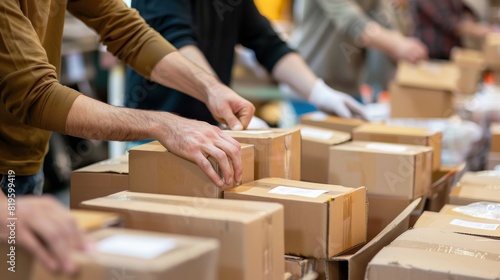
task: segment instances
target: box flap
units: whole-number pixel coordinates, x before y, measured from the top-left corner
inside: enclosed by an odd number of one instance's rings
[[[404,226],[404,221],[409,219],[410,215],[420,203],[421,198],[419,198],[414,201],[404,210],[386,227],[375,237],[369,242],[358,250],[356,253],[349,255],[345,255],[334,257],[331,261],[340,262],[348,262],[348,280],[363,280],[365,275],[366,267],[371,260],[382,248],[390,243],[406,230],[408,225]]]
[[[270,197],[278,199],[283,199],[285,196],[287,200],[305,201],[310,202],[324,203],[336,198],[365,187],[353,188],[333,185],[313,183],[276,178],[265,178],[253,182],[247,183],[233,189],[225,191],[225,193],[243,193],[255,196],[266,197]]]
[[[120,225],[121,221],[121,217],[117,214],[113,213],[96,211],[80,210],[76,210],[72,209],[70,212],[73,217],[76,221],[80,228],[84,231],[90,231],[107,227]]]
[[[392,126],[380,124],[365,124],[354,129],[354,133],[373,133],[377,134],[398,135],[417,136],[424,137],[431,136],[435,134],[439,134],[439,132],[434,132],[430,130],[421,128],[410,127],[400,126]]]
[[[421,153],[426,152],[432,151],[432,147],[411,145],[394,144],[374,142],[356,141],[350,142],[330,147],[331,150],[336,150],[353,151],[373,153],[382,154],[410,155],[416,155]]]
[[[312,126],[304,125],[299,125],[294,128],[301,129],[301,135],[302,139],[333,145],[343,143],[351,140],[351,135],[348,133],[340,131],[326,129]]]
[[[441,230],[467,234],[480,236],[500,238],[500,221],[494,221],[486,219],[462,216],[458,217],[455,215],[425,211],[420,217],[413,228],[432,228]]]
[[[397,84],[404,86],[429,89],[434,90],[442,90],[454,92],[457,88],[460,75],[460,72],[457,66],[451,63],[439,62],[433,61],[435,62],[421,62],[417,64],[413,64],[406,62],[399,63],[396,78]]]
[[[123,155],[123,156],[99,162],[73,171],[75,173],[82,173],[86,172],[91,173],[107,173],[128,174],[129,172],[128,155]]]

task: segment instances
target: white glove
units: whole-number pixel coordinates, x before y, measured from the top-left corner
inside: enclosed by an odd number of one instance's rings
[[[343,118],[352,118],[357,115],[363,119],[367,120],[367,115],[366,117],[364,106],[362,105],[351,96],[349,95],[335,90],[326,85],[322,79],[318,79],[315,84],[309,96],[308,101],[322,111],[329,113],[333,113]]]

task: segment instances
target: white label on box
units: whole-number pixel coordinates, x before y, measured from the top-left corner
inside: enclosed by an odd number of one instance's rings
[[[303,197],[316,198],[320,196],[320,195],[329,192],[326,190],[320,190],[306,189],[293,187],[279,186],[275,188],[274,188],[267,193],[289,195],[301,196]]]
[[[175,240],[169,238],[165,238],[148,236],[130,235],[123,234],[121,235],[117,235],[106,238],[98,242],[97,246],[99,253],[105,253],[151,260],[175,248],[176,244]]]
[[[301,136],[306,137],[318,139],[327,140],[333,137],[334,136],[334,132],[318,130],[319,129],[305,128],[301,128]]]
[[[369,149],[382,151],[393,152],[403,152],[407,150],[407,147],[398,145],[385,144],[381,143],[371,143],[366,145],[366,148]]]
[[[326,113],[318,111],[319,112],[315,112],[310,115],[310,119],[316,121],[320,121],[324,120],[328,118],[328,115]]]
[[[249,134],[263,134],[272,133],[272,131],[268,130],[244,130],[240,131],[236,131],[239,132]]]
[[[471,222],[458,219],[455,219],[449,223],[452,225],[459,226],[469,228],[484,230],[495,231],[500,225],[500,224],[489,224],[485,223]]]

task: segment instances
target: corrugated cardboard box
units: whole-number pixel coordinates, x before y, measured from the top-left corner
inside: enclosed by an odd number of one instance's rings
[[[421,62],[416,65],[404,62],[398,64],[398,70],[396,76],[396,82],[390,85],[391,99],[391,117],[400,118],[438,118],[449,117],[453,112],[453,93],[457,91],[460,72],[457,66],[451,63]]]
[[[399,235],[408,230],[409,215],[421,201],[418,199],[413,202],[405,209],[386,227],[374,238],[361,248],[357,248],[352,252],[336,257],[332,260],[327,261],[323,260],[317,260],[315,269],[319,272],[320,280],[342,279],[353,280],[363,280],[367,266],[371,259],[385,246],[386,246],[399,236]]]
[[[431,184],[432,148],[423,146],[392,144],[373,142],[354,141],[348,143],[334,146],[330,148],[330,164],[329,183],[351,187],[360,186],[366,186],[369,194],[375,195],[388,196],[411,199],[422,196],[428,192]]]
[[[483,187],[486,186],[491,189],[500,189],[500,172],[492,170],[485,170],[487,171],[470,172],[466,172],[460,179],[459,185],[470,185],[479,186]]]
[[[500,123],[493,123],[490,127],[491,140],[490,145],[490,152],[500,153]]]
[[[89,166],[73,171],[71,175],[70,190],[70,208],[78,208],[80,202],[91,199],[104,196],[129,189],[129,176],[128,155],[126,155],[121,157],[107,160],[93,164]]]
[[[328,180],[329,150],[331,146],[349,141],[351,138],[350,134],[345,132],[331,130],[309,126],[301,125],[297,127],[301,130],[302,141],[301,162],[301,180],[306,181],[326,184]]]
[[[136,192],[177,195],[198,197],[221,198],[223,188],[220,188],[212,182],[199,166],[192,162],[167,151],[159,142],[156,141],[136,147],[130,150],[130,190]],[[242,182],[254,181],[254,145],[242,144],[241,149],[243,168],[243,173]],[[217,163],[210,158],[213,167],[220,176],[222,175],[221,171]]]
[[[393,197],[374,195],[368,194],[368,215],[367,238],[368,241],[373,239],[376,236],[386,227],[405,209],[412,203],[412,199]],[[410,227],[408,222],[407,229]]]
[[[454,279],[469,280],[496,279],[500,273],[500,265],[498,265],[498,259],[500,252],[500,241],[492,239],[440,231],[432,229],[413,229],[401,235],[388,246],[383,249],[370,261],[366,274],[366,280],[434,279]]]
[[[459,206],[461,205],[446,204],[439,212],[439,213],[451,215],[461,217],[477,217],[487,219],[494,221],[498,221],[498,216],[494,210],[498,207],[497,203],[493,202],[486,203],[482,202],[479,208],[477,204]]]
[[[219,239],[221,245],[219,260],[218,279],[225,280],[283,279],[284,272],[283,209],[281,205],[273,203],[247,202],[204,198],[123,192],[110,196],[83,202],[82,206],[86,208],[122,213],[127,228],[139,229],[170,233],[213,238]]]
[[[366,124],[355,129],[353,133],[353,140],[356,141],[382,142],[389,143],[425,146],[433,147],[433,170],[438,170],[441,164],[442,140],[442,132],[436,132],[426,129],[409,127],[395,126],[389,126],[378,124]]]
[[[458,176],[460,176],[466,167],[466,163],[464,163],[459,166],[450,167],[452,166],[443,167],[436,171],[433,171],[432,178],[432,184],[431,191],[427,194],[427,198],[425,206],[425,210],[437,212],[446,204],[449,202],[449,194],[454,182]]]
[[[366,124],[366,122],[362,120],[356,119],[346,119],[338,117],[328,115],[322,112],[314,112],[301,116],[300,123],[306,125],[324,128],[348,133],[352,133],[353,129],[361,125]]]
[[[475,50],[469,49],[455,48],[452,50],[451,57],[452,61],[457,65],[460,71],[460,76],[458,84],[458,92],[462,94],[468,95],[476,93],[478,85],[482,78],[482,74],[486,67],[485,57],[483,52]]]
[[[500,34],[495,33],[491,33],[487,35],[483,46],[484,50],[485,59],[488,69],[493,70],[499,70],[500,68]]]
[[[291,280],[300,280],[304,277],[311,272],[313,272],[314,264],[315,259],[310,259],[301,257],[285,255],[285,271],[291,273]]]
[[[483,202],[481,201],[490,202],[500,202],[500,188],[497,189],[493,188],[483,187],[472,185],[464,185],[460,186],[457,186],[452,189],[450,193],[450,198],[449,203],[457,205],[467,205],[476,202]]]
[[[488,237],[500,238],[500,221],[496,221],[473,217],[459,216],[450,214],[431,212],[427,211],[423,213],[414,226],[414,228],[429,228],[458,233],[462,233],[472,235]]]
[[[7,275],[1,279],[46,280],[71,280],[108,279],[147,279],[151,280],[170,279],[195,279],[216,280],[217,257],[219,246],[218,241],[213,239],[204,239],[175,235],[159,234],[141,231],[136,231],[121,229],[105,229],[91,233],[90,237],[97,241],[97,253],[90,254],[76,253],[72,256],[79,266],[79,272],[73,276],[68,276],[49,272],[37,261],[33,261],[26,278],[17,278],[18,272]],[[0,275],[5,274],[5,270],[1,270]]]
[[[366,241],[366,191],[365,187],[349,188],[339,186],[311,183],[275,178],[267,178],[250,183],[241,186],[224,192],[224,199],[250,200],[281,203],[285,209],[285,253],[291,255],[304,256],[316,258],[330,258]]]
[[[301,151],[301,140],[300,131],[296,129],[267,129],[265,130],[226,131],[225,132],[241,143],[251,144],[255,146],[255,179],[259,179],[269,177],[275,177],[296,180],[300,180],[300,173],[301,165],[300,161]]]

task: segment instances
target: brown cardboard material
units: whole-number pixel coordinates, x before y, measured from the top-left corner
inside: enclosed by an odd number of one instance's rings
[[[338,117],[328,115],[322,112],[314,112],[301,116],[300,123],[306,125],[324,128],[348,133],[352,133],[353,129],[361,125],[366,124],[366,122],[362,120],[356,119],[346,119]]]
[[[486,238],[440,231],[432,229],[412,229],[401,235],[388,246],[383,249],[369,262],[365,280],[433,279],[456,279],[467,280],[496,279],[500,273],[500,266],[498,262],[500,247],[500,241]]]
[[[129,228],[212,238],[220,240],[221,248],[219,258],[218,279],[225,280],[282,279],[285,271],[283,257],[284,252],[283,229],[283,206],[275,203],[247,202],[205,198],[122,192],[114,195],[88,201],[82,203],[82,207],[104,211],[112,211],[123,215],[125,226]]]
[[[487,170],[495,170],[497,165],[500,165],[500,152],[490,152],[489,154],[488,152],[486,167]]]
[[[430,211],[438,212],[443,206],[449,202],[449,194],[454,182],[455,178],[461,174],[467,165],[464,162],[462,165],[454,167],[443,167],[436,171],[433,171],[432,178],[432,186],[430,191],[427,196],[427,200],[425,206],[425,210]]]
[[[499,70],[500,68],[500,34],[495,33],[491,33],[486,36],[485,42],[483,46],[483,48],[485,59],[488,69],[493,70]]]
[[[281,203],[285,210],[285,254],[303,256],[317,258],[330,258],[366,241],[366,191],[365,187],[349,188],[339,186],[311,183],[275,178],[268,178],[249,183],[224,192],[224,199],[250,200]],[[320,190],[324,193],[310,194],[311,190]],[[309,193],[312,197],[306,197]]]
[[[461,186],[456,186],[451,190],[450,195],[449,203],[457,205],[467,205],[476,202],[483,202],[481,201],[490,202],[500,202],[500,188],[497,189],[493,188],[483,187],[471,185],[463,185]]]
[[[403,62],[399,63],[396,78],[397,83],[402,86],[434,90],[442,90],[452,92],[456,91],[460,73],[458,67],[452,63],[447,62],[423,61],[417,64],[413,64],[408,62]]]
[[[487,187],[491,189],[500,188],[500,173],[496,171],[492,170],[484,170],[486,171],[470,172],[466,172],[460,179],[459,185],[471,185],[483,187],[487,186]]]
[[[413,202],[405,209],[386,227],[374,238],[362,247],[355,250],[354,252],[336,257],[332,260],[326,261],[317,260],[316,270],[320,272],[320,276],[318,279],[332,280],[336,279],[359,280],[363,280],[364,278],[366,269],[368,264],[377,253],[404,232],[408,230],[409,215],[422,200],[418,199]]]
[[[128,175],[129,171],[128,160],[128,155],[124,155],[124,156],[99,162],[77,170],[73,171],[71,175],[70,190],[70,206],[72,209],[77,208],[82,201],[104,196],[129,189],[129,179]]]
[[[330,148],[330,164],[329,183],[350,187],[361,186],[366,186],[369,194],[375,195],[388,196],[411,199],[422,196],[428,192],[431,184],[432,148],[423,146],[392,144],[373,142],[354,141],[348,143],[334,146]]]
[[[381,142],[390,143],[433,147],[433,170],[438,170],[441,164],[442,140],[442,132],[434,132],[430,130],[418,128],[397,126],[390,126],[378,124],[368,124],[356,128],[353,133],[353,141],[360,141]]]
[[[285,255],[285,271],[291,273],[291,280],[299,280],[303,279],[306,275],[313,271],[314,261],[314,259],[310,259],[301,257]]]
[[[326,184],[328,180],[329,150],[331,146],[343,143],[348,141],[352,138],[349,133],[325,129],[312,126],[300,125],[295,128],[300,129],[302,138],[301,159],[301,180],[304,181]]]
[[[251,144],[255,146],[255,180],[268,177],[275,177],[296,180],[300,180],[300,175],[301,165],[300,161],[301,151],[301,140],[300,131],[296,129],[267,129],[263,130],[226,131],[226,133],[241,143]]]
[[[487,219],[473,217],[459,216],[450,214],[430,212],[427,211],[423,213],[414,226],[414,228],[429,228],[458,233],[462,233],[472,235],[488,237],[500,238],[500,221],[496,221]]]
[[[499,153],[500,153],[500,123],[493,123],[490,127],[491,140],[490,145],[490,152]]]
[[[444,90],[432,90],[415,87],[403,86],[395,83],[391,83],[389,89],[391,97],[391,118],[448,118],[454,113],[454,100],[451,92]]]
[[[486,67],[486,63],[484,53],[476,50],[457,48],[453,48],[451,55],[451,59],[458,67],[460,71],[460,77],[458,83],[458,92],[461,94],[469,95],[473,94],[477,91],[477,87],[482,78],[482,74]]]
[[[79,210],[72,209],[70,212],[76,221],[78,225],[83,231],[87,232],[108,227],[120,226],[122,223],[121,217],[118,214],[106,212],[92,211],[77,209]]]
[[[368,242],[376,236],[386,227],[405,209],[411,204],[412,200],[404,198],[390,197],[374,195],[368,194],[368,215],[367,238]],[[407,228],[409,228],[409,224],[408,222]]]
[[[74,276],[69,276],[57,274],[48,271],[37,261],[33,261],[25,278],[18,278],[18,271],[9,275],[3,275],[2,279],[45,280],[76,280],[99,279],[146,279],[150,280],[171,279],[195,279],[216,280],[217,257],[219,245],[217,240],[188,237],[176,235],[158,234],[148,232],[119,229],[104,229],[89,234],[99,244],[110,238],[122,238],[133,239],[141,244],[136,238],[145,239],[157,238],[158,241],[172,243],[174,247],[150,259],[138,256],[131,256],[115,253],[103,253],[93,254],[73,253],[72,257],[79,266],[79,272]],[[22,254],[29,258],[28,253],[23,250]],[[0,275],[5,274],[5,270],[1,270]],[[122,242],[124,247],[130,244]],[[3,261],[1,267],[5,266]],[[140,252],[135,251],[136,255]]]
[[[130,191],[137,192],[200,197],[217,198],[221,198],[222,192],[224,188],[217,187],[203,171],[199,166],[192,162],[167,151],[159,142],[156,141],[133,148],[130,152]],[[245,182],[253,181],[254,171],[254,145],[242,144],[241,150],[243,165],[243,174],[242,181]],[[218,165],[215,161],[210,159],[213,167],[220,176],[221,171]],[[236,186],[236,181],[233,186]]]

